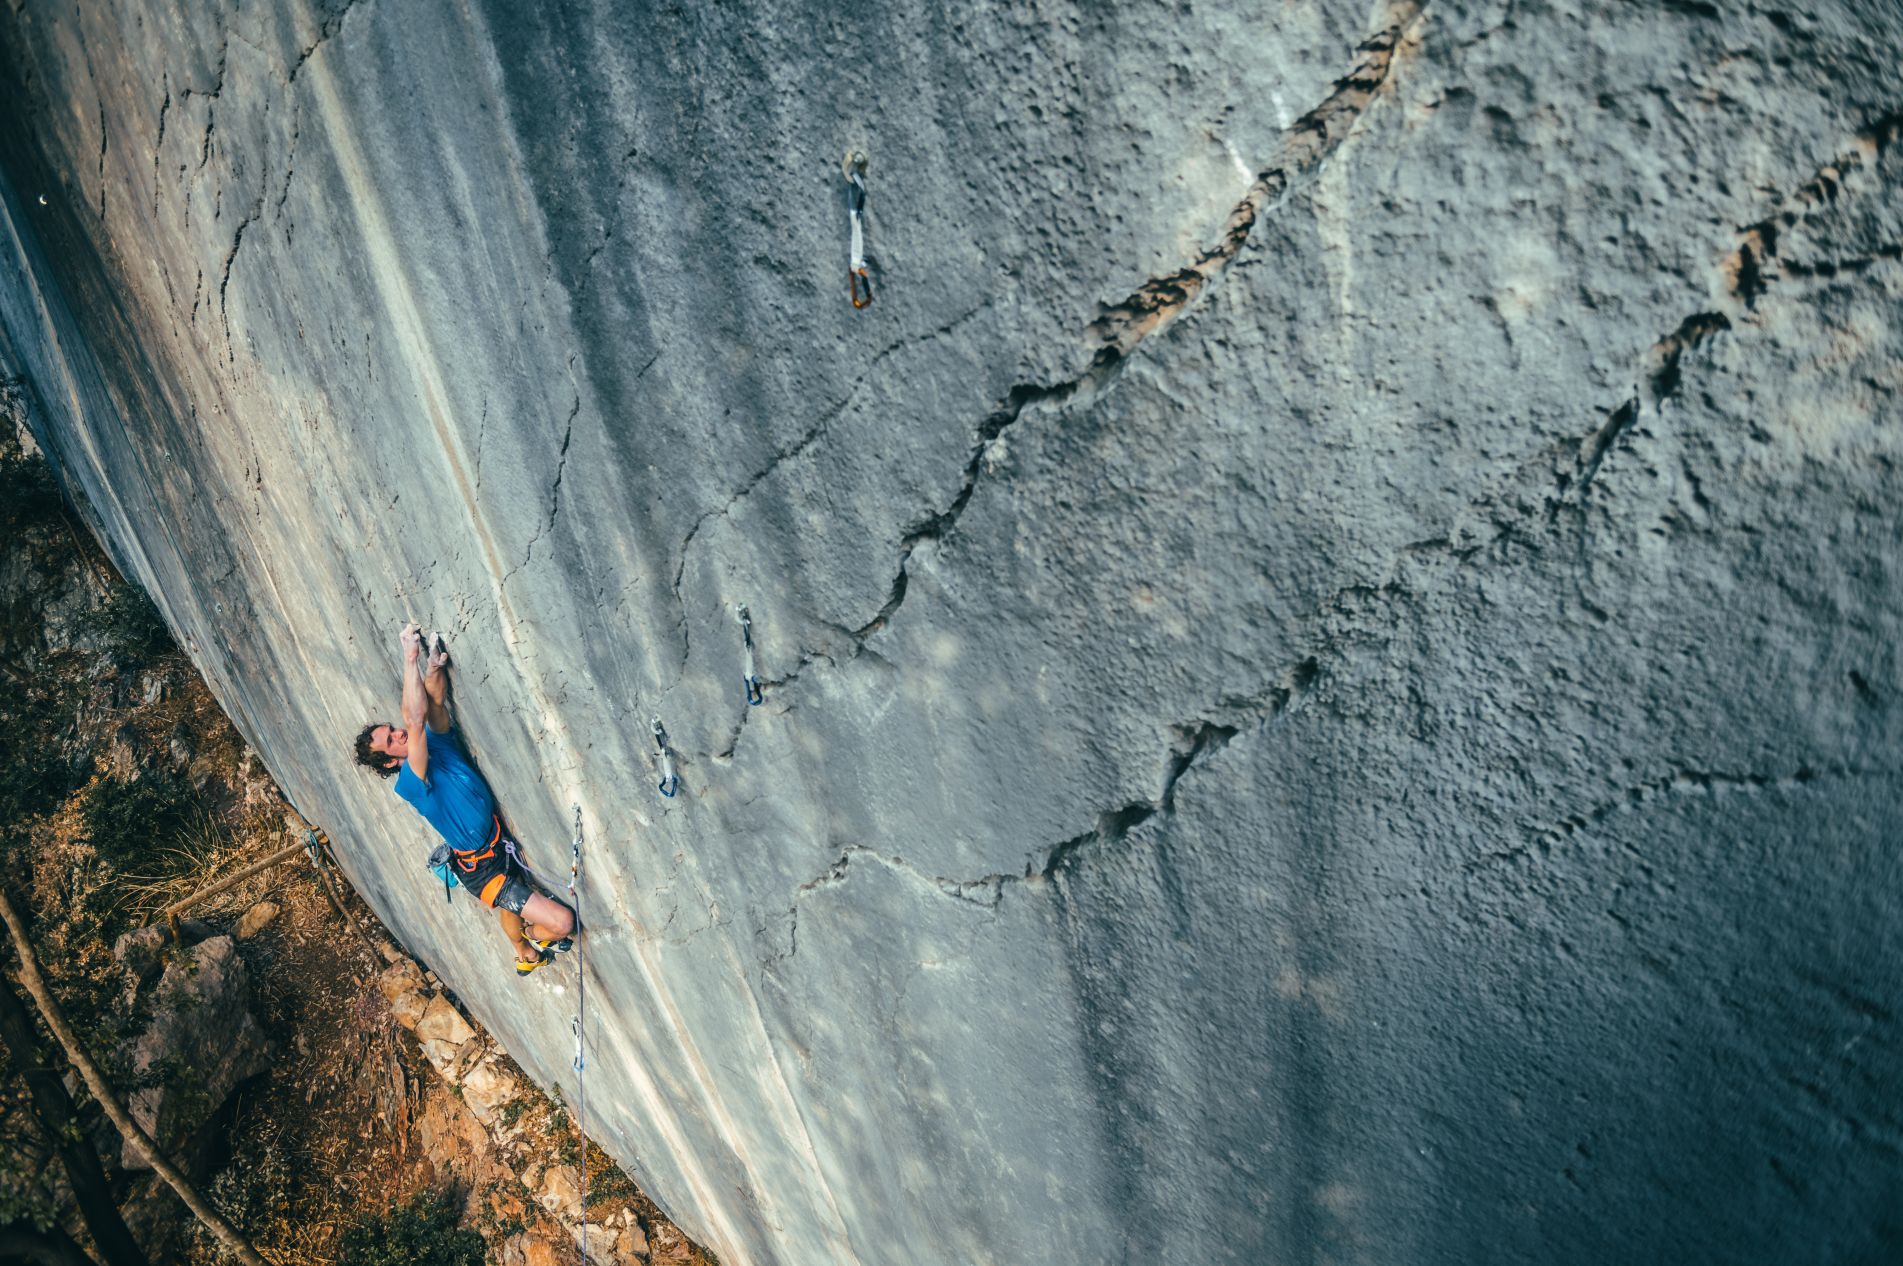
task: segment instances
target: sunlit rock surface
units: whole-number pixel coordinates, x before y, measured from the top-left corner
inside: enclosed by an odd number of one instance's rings
[[[333,835],[356,885],[533,1074],[579,1098],[570,1025],[586,978],[588,1125],[681,1223],[731,1263],[1875,1261],[1903,1235],[1898,821],[1903,819],[1900,21],[1877,5],[1098,5],[83,4],[25,0],[0,15],[7,74],[0,330],[45,442],[292,799]],[[449,633],[460,719],[535,865],[560,885],[578,803],[585,835],[581,958],[518,983],[492,919],[422,870],[427,828],[348,756],[355,727],[396,710],[394,632],[407,615]],[[848,303],[843,155],[866,154],[872,306]],[[766,703],[745,704],[738,602],[750,609]],[[649,718],[664,721],[683,789],[659,797]]]

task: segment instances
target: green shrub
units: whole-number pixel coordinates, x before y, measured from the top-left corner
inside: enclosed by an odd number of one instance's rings
[[[457,1214],[446,1196],[426,1190],[389,1209],[385,1215],[369,1217],[346,1230],[341,1240],[338,1266],[482,1266],[484,1243],[476,1232],[457,1229]]]

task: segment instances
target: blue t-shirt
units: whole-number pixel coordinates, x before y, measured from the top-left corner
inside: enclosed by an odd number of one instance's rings
[[[428,728],[428,779],[419,778],[406,760],[395,779],[395,793],[416,808],[453,848],[467,852],[487,846],[495,830],[495,801],[489,787],[468,758],[458,731],[453,727],[442,735]]]

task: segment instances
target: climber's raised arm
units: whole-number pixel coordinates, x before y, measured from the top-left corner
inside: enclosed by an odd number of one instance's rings
[[[408,740],[405,760],[418,778],[427,780],[428,760],[427,720],[429,713],[429,697],[425,689],[421,658],[421,631],[419,626],[409,622],[398,637],[403,655],[402,717]]]
[[[426,668],[422,681],[427,700],[426,717],[429,729],[439,734],[447,734],[452,723],[446,701],[448,684],[446,669],[448,655],[439,633],[431,635],[426,653]]]

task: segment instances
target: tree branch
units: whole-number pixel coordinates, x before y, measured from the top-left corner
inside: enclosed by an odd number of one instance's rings
[[[149,1266],[148,1260],[124,1222],[93,1147],[70,1125],[75,1115],[70,1098],[58,1075],[39,1059],[39,1043],[26,1008],[6,981],[0,978],[0,1045],[11,1051],[12,1060],[31,1092],[35,1115],[63,1163],[81,1213],[95,1243],[108,1266]]]
[[[20,981],[89,1090],[118,1130],[167,1184],[173,1188],[196,1217],[245,1266],[267,1266],[256,1250],[200,1196],[186,1177],[160,1151],[156,1143],[129,1114],[65,1020],[40,973],[24,924],[4,892],[0,892],[0,918],[5,920],[20,961]]]

